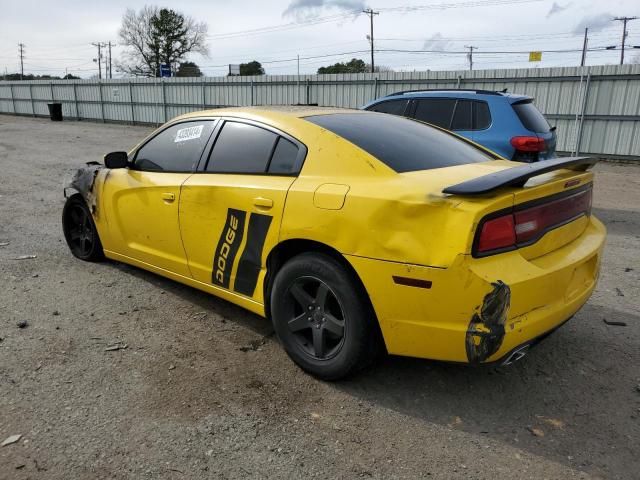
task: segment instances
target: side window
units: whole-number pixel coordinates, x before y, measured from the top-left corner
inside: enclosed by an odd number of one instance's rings
[[[422,99],[417,101],[414,117],[418,120],[436,125],[448,129],[450,128],[454,107],[457,100],[451,99],[445,99],[436,98],[432,99]]]
[[[367,108],[368,111],[371,111],[385,113],[396,115],[403,115],[405,111],[408,100],[404,99],[405,100],[398,100],[386,101],[379,103]]]
[[[215,143],[205,171],[211,172],[232,173],[265,173],[278,136],[273,132],[253,125],[231,121],[226,121]]]
[[[472,102],[468,100],[458,100],[456,105],[451,127],[451,130],[472,130]]]
[[[298,146],[283,137],[279,137],[278,142],[272,156],[268,169],[268,173],[277,174],[289,174],[296,173],[299,169],[300,165],[298,164],[299,150]]]
[[[137,151],[134,162],[134,169],[145,171],[191,172],[195,167],[215,125],[215,120],[184,122],[171,126],[158,134]]]
[[[487,102],[474,101],[474,109],[473,130],[483,130],[488,128],[491,124],[491,116],[489,108]]]

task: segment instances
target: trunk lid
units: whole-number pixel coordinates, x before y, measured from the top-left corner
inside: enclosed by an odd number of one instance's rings
[[[595,163],[594,159],[576,157],[572,158],[561,158],[537,163],[504,168],[504,163],[490,162],[496,171],[443,188],[443,192],[452,195],[451,200],[484,201],[488,203],[480,212],[482,216],[477,219],[472,251],[475,256],[481,257],[516,249],[527,259],[533,259],[559,249],[581,235],[587,226],[591,208],[591,201],[593,174],[585,170]],[[502,235],[503,244],[495,248],[486,248],[486,236],[497,233]],[[513,239],[507,236],[511,225],[513,229]],[[499,228],[503,230],[494,232],[487,230],[492,227]],[[505,207],[505,196],[509,197],[509,207]],[[500,223],[499,219],[509,221]]]

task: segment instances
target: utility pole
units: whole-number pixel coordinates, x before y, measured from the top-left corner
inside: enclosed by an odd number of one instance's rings
[[[300,58],[298,53],[297,58],[297,74],[299,78],[300,72]]]
[[[616,17],[612,20],[616,21],[620,21],[623,22],[623,30],[622,37],[621,54],[620,65],[623,65],[624,61],[624,57],[625,45],[626,37],[628,33],[626,29],[627,23],[627,22],[638,19],[638,17],[628,17],[624,16],[626,17]]]
[[[97,47],[98,51],[97,64],[98,62],[99,72],[99,79],[102,79],[102,73],[101,62],[102,56],[101,49],[107,45],[103,42],[99,42],[95,43],[92,43],[92,45]],[[105,77],[106,75],[106,64],[105,66]]]
[[[112,44],[110,40],[108,43],[108,64],[109,74],[109,78],[112,79],[112,52],[111,54]],[[112,46],[116,46],[115,44]]]
[[[583,66],[585,65],[587,49],[588,45],[588,28],[585,28],[583,46],[582,52],[581,63],[580,65]]]
[[[469,63],[469,70],[472,71],[473,69],[473,50],[477,49],[479,47],[473,46],[466,46],[464,47],[469,49],[468,57]]]
[[[371,73],[374,73],[375,69],[374,58],[374,46],[373,19],[374,15],[379,15],[379,12],[374,11],[372,8],[369,8],[362,11],[369,16],[370,20],[370,34],[369,38],[371,49]]]
[[[24,49],[25,45],[22,43],[20,43],[18,44],[19,48],[20,64],[21,68],[20,79],[23,80],[24,70],[23,66],[24,54]]]

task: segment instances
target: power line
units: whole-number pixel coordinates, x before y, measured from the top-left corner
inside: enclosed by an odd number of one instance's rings
[[[237,31],[208,35],[209,39],[225,39],[271,33],[312,26],[349,18],[355,19],[366,12],[353,10],[348,12],[301,21]],[[379,12],[399,13],[402,14],[420,10],[443,10],[457,8],[467,8],[489,6],[519,4],[540,2],[544,0],[472,0],[455,3],[447,2],[438,4],[428,5],[414,5],[385,8],[378,8]]]
[[[487,0],[483,1],[479,0],[471,0],[456,3],[446,2],[438,4],[422,5],[414,5],[393,7],[381,8],[378,10],[386,12],[390,12],[409,13],[424,10],[444,10],[454,8],[467,8],[491,6],[499,6],[529,3],[534,3],[544,1],[542,0]]]
[[[621,46],[621,50],[620,65],[623,65],[624,61],[625,43],[626,38],[628,34],[626,27],[628,22],[635,20],[639,17],[629,17],[623,16],[625,17],[615,17],[612,21],[619,21],[623,22],[623,29]]]
[[[379,15],[379,13],[370,8],[363,10],[363,11],[370,19],[370,32],[369,39],[371,50],[371,73],[374,73],[375,69],[374,56],[374,36],[373,19],[375,15]]]
[[[264,65],[292,62],[325,58],[366,53],[371,50],[354,50],[352,51],[338,52],[334,53],[301,57],[295,57],[284,59],[278,59],[260,62]],[[419,50],[397,49],[374,49],[378,53],[402,53],[414,55],[419,54],[449,55],[453,56],[463,54],[468,54],[467,50],[453,50],[449,51],[441,50]],[[525,51],[515,51],[484,51],[476,52],[476,55],[520,55],[530,53],[529,50]],[[539,50],[544,53],[559,54],[581,52],[581,49],[564,49],[560,50]],[[225,68],[229,64],[222,64],[220,65],[202,65],[203,68]],[[607,50],[607,47],[594,47],[587,50],[596,52]]]
[[[286,24],[282,24],[246,30],[222,33],[213,35],[208,35],[208,38],[213,39],[224,39],[256,35],[261,34],[277,32],[287,30],[300,28],[317,25],[351,17],[355,18],[361,15],[361,12],[352,12],[322,17],[300,22],[291,22]]]

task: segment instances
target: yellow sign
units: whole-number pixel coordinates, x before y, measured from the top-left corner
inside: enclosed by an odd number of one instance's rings
[[[529,62],[538,62],[542,60],[542,52],[540,51],[531,51],[529,54]]]

